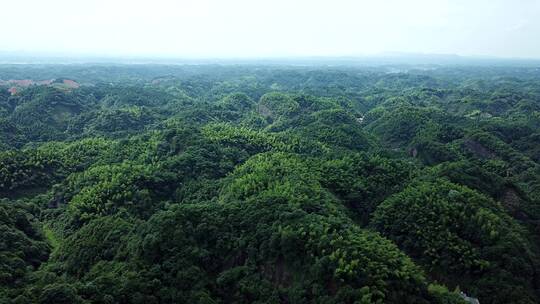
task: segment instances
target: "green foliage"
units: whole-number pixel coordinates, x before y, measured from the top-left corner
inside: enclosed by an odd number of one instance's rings
[[[530,251],[531,246],[522,235],[523,231],[509,216],[505,215],[500,205],[481,194],[467,188],[441,180],[433,182],[423,182],[412,186],[384,201],[376,210],[372,222],[376,229],[393,240],[410,255],[418,260],[428,272],[454,286],[465,284],[478,296],[489,301],[503,300],[508,303],[533,303],[534,291],[527,278],[531,277],[534,267],[530,260],[536,259]],[[497,287],[491,285],[505,282]]]
[[[57,249],[55,255],[51,258],[51,262],[59,265],[66,273],[79,277],[84,273],[88,271],[90,267],[99,261],[108,261],[113,260],[119,248],[125,243],[129,233],[134,228],[131,224],[120,218],[106,216],[95,219],[65,239]]]
[[[540,162],[540,80],[536,67],[439,67],[428,69],[408,67],[197,65],[40,66],[4,65],[0,70],[0,79],[55,79],[52,83],[18,87],[15,95],[0,87],[0,303],[417,303],[464,304],[459,289],[485,303],[538,303],[540,298]],[[63,83],[72,79],[82,85],[76,88]]]
[[[31,149],[20,151],[10,151],[0,152],[0,194],[8,196],[13,196],[37,189],[41,189],[46,187],[50,187],[52,183],[66,177],[69,173],[81,170],[90,166],[93,162],[110,148],[112,142],[97,138],[91,138],[71,143],[49,142],[35,149]]]
[[[86,113],[81,115],[71,122],[68,130],[74,133],[78,133],[82,132],[94,135],[118,136],[126,133],[131,134],[142,131],[146,126],[156,122],[157,114],[145,107],[133,106],[131,107],[126,107],[102,110]]]
[[[434,297],[434,303],[443,304],[465,304],[468,302],[466,302],[456,293],[449,292],[447,288],[443,286],[435,284],[430,284],[428,288],[429,293]]]
[[[83,222],[103,216],[126,212],[131,215],[147,219],[153,212],[159,208],[159,197],[171,192],[166,185],[173,181],[175,177],[159,171],[158,167],[140,165],[127,162],[114,165],[95,166],[84,172],[70,176],[67,180],[66,188],[61,195],[65,200],[69,200],[67,211],[76,223]]]
[[[139,240],[133,244],[136,256],[141,257],[143,268],[159,264],[162,271],[154,278],[158,281],[160,300],[167,302],[179,302],[192,300],[197,294],[204,293],[218,301],[241,303],[282,299],[305,302],[351,302],[357,299],[375,302],[398,303],[421,303],[422,293],[417,290],[423,288],[423,279],[414,265],[400,253],[394,245],[375,234],[344,225],[339,219],[302,211],[282,200],[261,194],[259,199],[239,203],[192,205],[181,206],[156,215],[144,226]],[[176,294],[168,292],[172,287],[178,290]],[[392,271],[386,270],[385,265],[392,265]],[[216,282],[213,275],[217,274]]]
[[[21,132],[25,133],[27,139],[33,141],[60,140],[65,138],[64,132],[68,126],[69,120],[82,112],[86,108],[82,101],[83,97],[73,92],[65,92],[52,88],[38,87],[23,91],[16,102],[17,106],[10,115],[10,120],[17,125]]]
[[[272,93],[268,93],[262,96],[258,104],[258,111],[260,114],[273,120],[277,120],[281,118],[285,118],[294,116],[300,109],[299,103],[290,96],[286,94],[274,92]]]
[[[378,135],[382,140],[392,145],[397,145],[409,142],[425,128],[429,127],[431,110],[427,109],[405,105],[399,105],[388,109],[382,108],[377,108],[373,110],[366,115],[365,121],[371,131]]]
[[[308,140],[301,136],[287,133],[276,133],[250,129],[245,127],[235,127],[230,124],[224,123],[217,123],[213,124],[208,124],[202,129],[203,135],[212,141],[244,149],[247,153],[252,154],[270,151],[295,152],[305,154],[320,154],[329,151],[328,147],[320,142]]]
[[[27,283],[28,277],[32,271],[37,269],[41,264],[47,260],[49,252],[49,246],[45,243],[37,222],[29,207],[23,204],[10,201],[4,199],[0,199],[0,302],[4,302],[11,298],[15,298],[21,289]]]
[[[328,160],[319,165],[320,169],[320,181],[322,185],[340,198],[358,217],[362,223],[367,223],[372,213],[378,205],[387,197],[392,194],[401,190],[404,186],[414,175],[414,168],[410,163],[388,159],[376,155],[360,154],[351,154],[344,157],[337,159]]]

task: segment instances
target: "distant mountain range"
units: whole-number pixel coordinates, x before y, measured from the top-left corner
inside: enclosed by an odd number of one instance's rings
[[[56,53],[8,52],[0,50],[0,64],[79,64],[88,63],[149,64],[255,64],[318,65],[351,65],[355,66],[362,65],[368,66],[379,65],[502,65],[507,66],[512,65],[540,66],[540,59],[532,58],[512,58],[481,56],[464,56],[453,54],[435,54],[388,52],[371,55],[334,57],[330,56],[301,56],[279,57],[240,57],[236,58],[228,57],[204,57],[198,58],[194,57],[150,56],[88,55],[80,55]]]

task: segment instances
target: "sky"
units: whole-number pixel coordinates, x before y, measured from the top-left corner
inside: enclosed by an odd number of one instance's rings
[[[393,53],[450,54],[469,56],[483,56],[525,58],[540,58],[540,0],[290,0],[55,0],[4,0],[1,5],[3,14],[0,20],[0,51],[20,53],[39,53],[73,55],[217,58],[324,56],[357,56]]]

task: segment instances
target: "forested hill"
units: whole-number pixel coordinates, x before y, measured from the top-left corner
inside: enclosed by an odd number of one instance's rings
[[[540,69],[536,67],[398,66],[358,67],[219,65],[1,65],[0,70],[0,303],[437,303],[441,304],[466,303],[460,291],[483,303],[540,303]]]

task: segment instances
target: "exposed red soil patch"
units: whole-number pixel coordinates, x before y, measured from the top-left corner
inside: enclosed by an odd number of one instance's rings
[[[30,79],[26,79],[16,80],[12,79],[8,81],[9,83],[17,85],[23,87],[27,87],[35,83],[34,82],[34,81]]]
[[[66,79],[64,79],[63,82],[63,84],[71,88],[77,88],[81,86],[76,82],[72,80]]]

